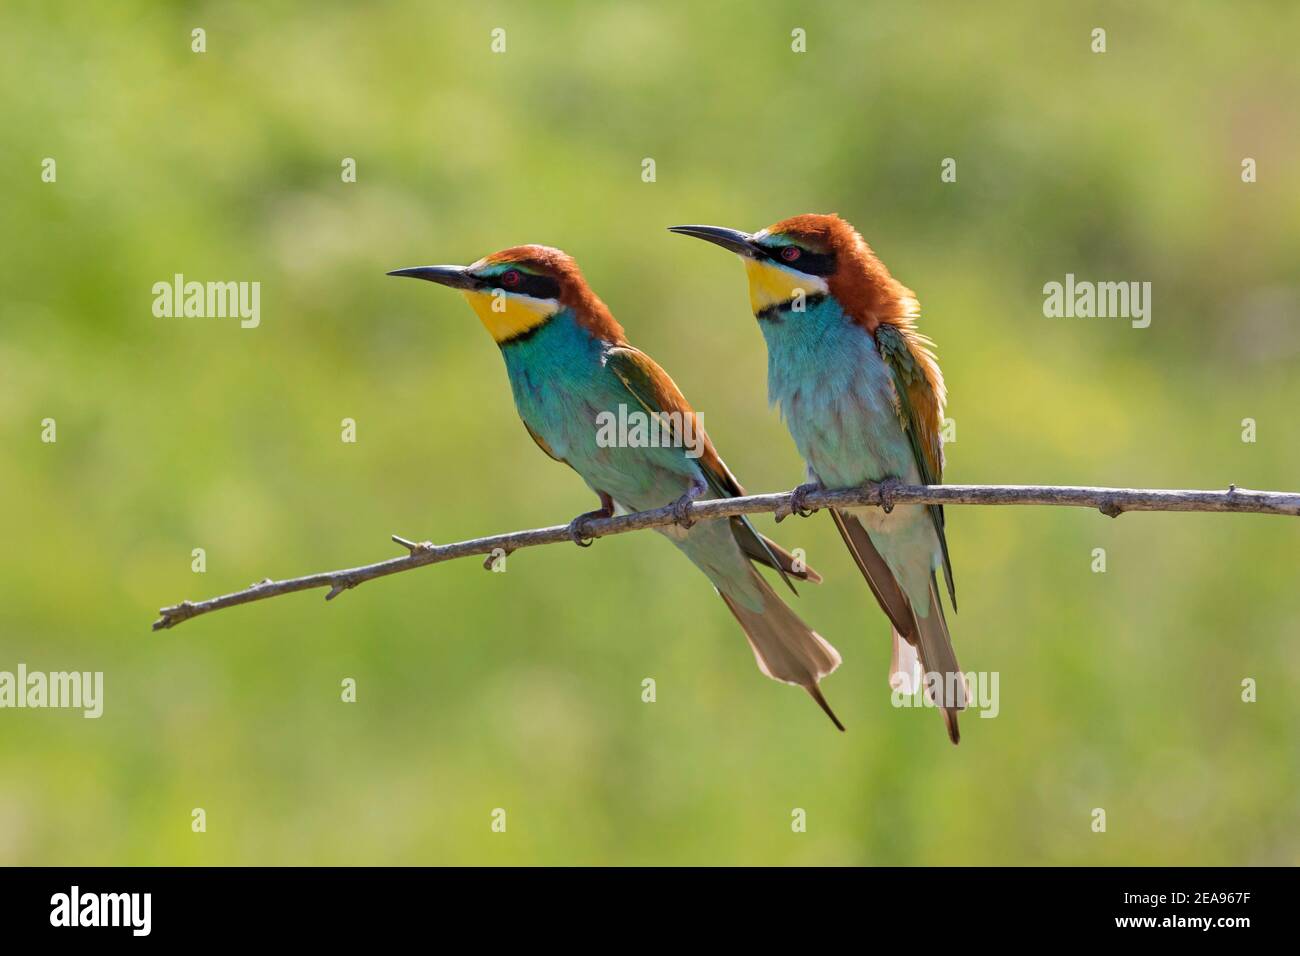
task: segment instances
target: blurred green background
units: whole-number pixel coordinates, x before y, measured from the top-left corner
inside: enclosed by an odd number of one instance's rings
[[[650,533],[518,553],[498,575],[469,559],[368,584],[327,605],[317,591],[225,611],[155,634],[148,629],[160,605],[399,554],[388,534],[445,541],[565,521],[595,503],[578,478],[540,454],[517,421],[497,349],[454,294],[383,277],[400,265],[468,261],[511,244],[541,241],[570,251],[636,342],[665,366],[700,410],[726,460],[752,491],[788,488],[803,475],[793,444],[765,398],[765,354],[734,259],[663,228],[697,221],[755,229],[796,212],[837,211],[856,224],[899,278],[917,290],[948,379],[958,440],[947,451],[950,482],[1300,488],[1300,81],[1295,4],[781,3],[54,3],[7,0],[0,12],[0,205],[4,226],[0,273],[0,669],[104,670],[105,716],[57,710],[0,710],[0,863],[124,864],[456,863],[605,864],[1291,864],[1300,859],[1300,654],[1295,521],[1263,516],[1129,515],[1114,522],[1087,510],[952,507],[947,520],[962,609],[952,625],[964,667],[1001,673],[999,718],[966,717],[961,747],[949,746],[936,713],[890,707],[887,626],[825,515],[778,529],[828,577],[795,606],[846,658],[823,687],[850,729],[837,735],[803,693],[763,679],[723,603],[669,543]],[[1119,319],[1044,319],[1042,285],[1065,276],[1153,282],[1153,324],[1142,331]],[[153,317],[151,285],[180,271],[192,280],[260,280],[262,323]],[[943,158],[958,160],[958,182],[940,183]],[[342,158],[357,159],[358,182],[340,182]],[[1092,28],[1107,29],[1107,53],[1090,52]],[[1242,158],[1258,161],[1258,183],[1241,182]],[[207,30],[207,53],[190,52],[192,28]],[[1245,677],[1258,680],[1258,703],[1240,702]],[[207,810],[207,833],[190,832],[193,807]],[[790,51],[792,28],[807,30],[807,53]],[[506,53],[490,52],[492,28],[506,28]],[[57,444],[40,442],[45,417],[57,419]],[[357,703],[339,701],[345,677],[358,681]],[[1107,810],[1107,833],[1091,832],[1092,808]],[[190,571],[194,547],[207,549],[207,573]],[[43,158],[57,159],[57,183],[41,182]],[[495,807],[508,810],[506,834],[490,831]],[[1242,419],[1258,421],[1258,442],[1241,441]],[[1092,573],[1093,548],[1107,549],[1107,573]],[[643,678],[657,680],[657,703],[641,702]],[[794,807],[807,810],[807,833],[791,832]],[[357,420],[357,443],[339,440],[346,417]]]

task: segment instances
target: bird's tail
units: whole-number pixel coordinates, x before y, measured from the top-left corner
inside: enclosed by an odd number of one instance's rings
[[[834,647],[802,621],[757,573],[751,570],[762,609],[754,610],[720,590],[720,594],[746,634],[760,670],[772,679],[804,687],[841,732],[844,727],[831,709],[819,687],[819,681],[837,668],[841,662],[841,657]]]
[[[954,745],[960,742],[957,714],[966,707],[969,694],[964,675],[957,660],[933,575],[929,591],[929,606],[927,615],[913,614],[914,626],[911,635],[904,637],[894,630],[894,666],[891,670],[891,684],[896,683],[903,668],[909,668],[914,674],[917,660],[927,697],[942,710],[949,738]]]
[[[831,513],[844,540],[881,607],[891,621],[894,647],[890,673],[890,686],[913,694],[916,680],[924,681],[931,701],[943,704],[942,710],[949,737],[955,745],[960,740],[957,713],[964,708],[969,695],[957,661],[932,572],[928,595],[929,605],[925,617],[917,613],[859,520],[851,514],[832,509]]]

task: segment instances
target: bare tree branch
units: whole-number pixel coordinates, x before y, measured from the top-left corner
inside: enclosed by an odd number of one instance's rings
[[[849,489],[808,492],[803,502],[808,508],[875,506],[890,510],[895,504],[1033,505],[1095,508],[1113,518],[1127,511],[1224,512],[1300,516],[1300,493],[1244,490],[1231,485],[1227,491],[1136,489],[1063,486],[1015,486],[963,485],[910,486],[888,482]],[[538,529],[525,530],[441,545],[419,543],[394,535],[392,540],[408,549],[408,554],[372,564],[275,581],[267,579],[242,590],[198,602],[187,601],[160,609],[161,617],[153,623],[153,630],[170,628],[182,621],[221,609],[308,589],[329,588],[327,600],[366,581],[424,566],[475,555],[489,555],[484,567],[490,568],[494,559],[524,548],[572,541],[567,524]],[[775,513],[778,521],[791,513],[792,492],[776,493],[694,502],[688,512],[691,521],[760,513]],[[595,538],[675,524],[672,504],[653,510],[586,521],[582,529],[585,537]]]

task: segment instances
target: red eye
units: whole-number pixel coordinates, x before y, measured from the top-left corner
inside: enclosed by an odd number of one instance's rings
[[[505,272],[501,277],[501,282],[504,287],[513,288],[519,285],[522,277],[519,271],[512,269]]]
[[[799,259],[801,255],[801,251],[798,247],[792,246],[787,246],[782,249],[780,253],[781,259],[787,262],[793,262]]]

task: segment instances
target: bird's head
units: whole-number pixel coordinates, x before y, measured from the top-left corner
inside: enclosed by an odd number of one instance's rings
[[[393,271],[388,275],[423,279],[460,290],[496,342],[505,345],[540,328],[561,312],[570,311],[576,320],[594,334],[615,342],[623,341],[623,332],[605,305],[588,286],[575,260],[560,249],[538,245],[521,245],[491,254],[467,266],[441,265],[406,268]]]
[[[806,299],[827,295],[833,296],[847,313],[873,330],[880,317],[898,309],[901,298],[912,294],[895,281],[855,228],[835,214],[805,214],[783,220],[752,234],[729,228],[697,225],[671,226],[669,231],[710,241],[741,256],[749,282],[751,305],[756,316],[787,307],[802,293]]]

